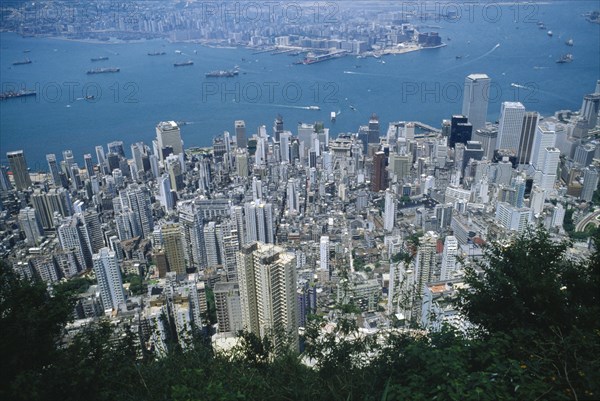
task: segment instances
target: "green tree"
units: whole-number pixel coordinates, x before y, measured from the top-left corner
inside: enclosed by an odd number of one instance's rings
[[[65,324],[71,319],[73,310],[73,302],[66,294],[59,292],[51,298],[44,283],[37,280],[30,281],[19,278],[4,261],[0,261],[0,354],[2,382],[0,389],[0,399],[10,399],[19,398],[23,390],[34,387],[41,380],[40,373],[44,368],[52,364],[57,354],[57,345],[61,338],[62,330]]]

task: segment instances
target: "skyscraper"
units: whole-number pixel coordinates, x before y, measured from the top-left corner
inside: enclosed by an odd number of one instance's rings
[[[182,226],[184,242],[186,253],[186,260],[189,266],[196,268],[206,267],[206,257],[204,245],[203,230],[203,222],[202,213],[192,200],[178,203],[178,209],[179,221]]]
[[[526,112],[524,115],[520,137],[518,149],[517,164],[526,164],[530,162],[534,140],[536,132],[537,124],[539,116],[537,112]]]
[[[266,243],[274,243],[274,218],[271,203],[265,203],[261,201],[245,203],[244,207],[245,221],[246,226],[245,230],[246,234],[246,242],[259,241]]]
[[[600,174],[597,167],[590,166],[584,169],[583,186],[580,198],[584,200],[589,202],[592,200],[594,192],[598,189],[598,185],[600,178]]]
[[[290,178],[287,185],[287,206],[289,214],[295,214],[299,213],[300,209],[299,193],[297,188],[298,184],[296,179]]]
[[[485,74],[470,74],[465,79],[463,95],[463,99],[462,114],[468,118],[468,122],[472,124],[473,130],[484,129],[487,117],[487,113],[489,96],[490,85],[491,79]]]
[[[28,188],[32,185],[24,153],[21,149],[17,151],[7,152],[7,156],[9,163],[10,169],[12,173],[16,189],[19,190],[24,190]]]
[[[559,162],[560,150],[556,148],[550,147],[544,148],[544,155],[543,162],[541,166],[541,178],[537,173],[534,177],[534,183],[539,184],[542,189],[548,192],[552,190],[556,181],[557,177],[557,170]]]
[[[121,204],[123,208],[127,207],[132,213],[131,218],[132,234],[135,236],[141,236],[145,238],[149,238],[152,232],[154,225],[153,217],[152,213],[150,195],[146,186],[139,186],[136,184],[132,184],[126,188],[126,190],[120,192]],[[120,237],[122,241],[124,239]]]
[[[450,135],[448,144],[452,149],[458,143],[466,144],[467,141],[471,140],[472,136],[473,128],[472,124],[469,122],[467,117],[463,115],[453,115],[451,120]]]
[[[244,120],[237,120],[234,124],[236,137],[237,147],[240,148],[246,148],[247,146],[246,128]]]
[[[420,240],[415,263],[416,294],[422,295],[426,283],[432,281],[436,265],[436,259],[437,241],[438,237],[436,233],[432,231],[428,231]],[[416,305],[420,308],[420,304]]]
[[[123,158],[125,157],[123,141],[114,141],[107,144],[109,154],[110,153],[114,153],[118,155]]]
[[[442,256],[442,260],[440,280],[446,280],[450,279],[452,274],[456,269],[457,262],[456,258],[458,251],[458,242],[455,236],[449,236],[445,238],[444,248]]]
[[[279,142],[280,140],[280,136],[283,131],[283,118],[282,116],[278,114],[275,120],[273,129],[275,142]]]
[[[501,111],[499,122],[499,130],[496,148],[511,150],[516,153],[519,148],[520,138],[523,126],[523,120],[525,113],[525,108],[521,102],[502,102]]]
[[[388,188],[385,192],[384,220],[384,230],[389,232],[393,230],[395,222],[395,196],[393,192]]]
[[[179,275],[183,275],[186,273],[185,252],[182,231],[179,224],[173,223],[171,224],[166,224],[161,227],[161,233],[163,242],[163,246],[169,269],[171,272],[175,272]]]
[[[371,190],[374,192],[384,191],[387,187],[388,181],[388,173],[386,168],[388,159],[383,151],[378,151],[380,152],[376,152],[373,158],[373,172],[371,182]]]
[[[321,236],[320,241],[320,268],[324,270],[329,271],[329,236]]]
[[[368,126],[368,143],[371,144],[378,144],[379,142],[380,132],[380,128],[379,117],[374,113],[373,113],[370,118]]]
[[[218,329],[219,333],[236,333],[243,328],[242,314],[239,284],[236,282],[219,282],[214,284],[214,290],[215,306],[218,324]]]
[[[285,252],[283,248],[258,242],[244,245],[238,255],[238,271],[243,324],[246,329],[262,337],[268,334],[272,334],[274,330],[280,330],[292,340],[293,347],[298,347],[298,324],[296,298],[296,276],[295,267],[296,263],[294,254]],[[276,349],[283,346],[275,336],[275,345]]]
[[[54,185],[56,186],[60,186],[62,184],[58,166],[55,154],[47,154],[46,157],[50,174]]]
[[[180,129],[175,121],[169,121],[167,122],[160,122],[156,127],[157,142],[160,159],[162,161],[170,154],[178,155],[183,153],[183,143],[181,138]]]
[[[39,245],[44,235],[44,231],[42,227],[40,218],[38,214],[35,209],[30,207],[27,207],[20,210],[18,217],[19,226],[24,233],[26,237],[25,242],[29,245]]]
[[[556,140],[556,133],[553,125],[539,124],[536,129],[531,154],[531,159],[530,164],[537,170],[542,170],[541,166],[543,162],[545,155],[545,149],[548,147],[554,147]]]
[[[586,121],[588,129],[593,129],[596,125],[598,121],[598,114],[600,111],[600,93],[592,93],[584,96],[583,102],[581,110],[581,117]]]
[[[101,249],[98,253],[93,255],[93,268],[99,287],[101,300],[104,310],[116,310],[125,306],[126,297],[123,287],[121,274],[117,258],[115,252],[106,247]]]

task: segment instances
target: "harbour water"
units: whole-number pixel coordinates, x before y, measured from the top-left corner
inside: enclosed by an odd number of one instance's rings
[[[84,153],[94,153],[94,146],[117,139],[125,141],[126,149],[135,141],[150,143],[155,135],[155,123],[164,120],[186,121],[181,131],[185,146],[210,146],[213,137],[225,130],[233,131],[234,120],[244,119],[250,135],[263,123],[270,129],[277,114],[283,115],[285,128],[295,133],[297,122],[324,121],[334,136],[341,132],[355,132],[376,111],[384,129],[390,121],[415,120],[439,127],[442,120],[461,112],[463,78],[470,73],[487,73],[493,81],[488,117],[490,121],[497,120],[501,101],[521,101],[527,108],[548,115],[559,109],[579,110],[583,95],[593,91],[600,69],[600,26],[586,22],[582,15],[598,4],[587,1],[564,1],[538,5],[534,15],[517,13],[507,5],[500,7],[501,16],[484,15],[481,10],[472,18],[463,17],[455,21],[425,21],[415,24],[435,26],[429,30],[438,31],[448,46],[375,59],[349,56],[312,65],[292,65],[300,56],[257,54],[245,48],[213,48],[187,43],[170,43],[164,40],[117,44],[82,43],[48,38],[23,38],[13,33],[0,33],[1,60],[0,69],[1,91],[26,89],[38,91],[37,96],[0,101],[0,161],[5,164],[7,151],[24,149],[31,170],[46,170],[45,154],[71,149],[81,165]],[[209,78],[204,75],[210,71],[231,69],[238,65],[240,74],[234,77]],[[118,67],[121,71],[111,74],[85,74],[89,69]],[[555,63],[563,53],[573,53],[573,63]],[[539,19],[555,33],[551,38],[536,25]],[[12,62],[30,58],[31,64],[14,66]],[[174,67],[174,62],[194,61],[190,66]],[[340,112],[334,123],[329,121],[331,111]],[[92,62],[90,58],[105,57],[109,60]],[[167,53],[160,56],[147,56],[154,51]],[[571,38],[575,42],[571,48],[564,43]]]

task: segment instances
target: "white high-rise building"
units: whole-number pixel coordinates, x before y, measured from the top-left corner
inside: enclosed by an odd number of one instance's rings
[[[126,298],[122,283],[122,279],[120,270],[115,252],[106,247],[101,249],[98,253],[93,255],[93,268],[99,287],[101,300],[104,310],[116,310],[125,307]]]
[[[531,211],[534,216],[538,216],[544,209],[544,202],[546,202],[546,192],[538,185],[534,185],[531,189],[531,195],[529,195],[529,200],[530,198],[529,204]]]
[[[243,246],[238,255],[238,272],[241,304],[242,308],[242,319],[245,329],[262,337],[268,334],[272,334],[274,330],[281,330],[291,338],[294,347],[298,347],[298,322],[297,313],[295,257],[293,253],[288,253],[281,247],[269,244],[256,242]],[[274,340],[276,349],[281,346],[276,336]]]
[[[393,192],[388,188],[385,193],[384,219],[384,230],[389,232],[393,230],[395,223],[395,196]]]
[[[443,252],[442,256],[442,260],[440,280],[447,280],[451,278],[452,274],[457,268],[457,264],[456,257],[458,253],[458,242],[455,236],[448,236],[445,240]]]
[[[20,210],[18,217],[19,226],[26,236],[25,243],[29,245],[39,245],[44,236],[44,231],[42,227],[41,220],[38,214],[34,208],[30,207],[27,207]]]
[[[518,208],[505,202],[498,202],[496,209],[496,214],[495,218],[498,223],[506,229],[512,231],[523,232],[530,223],[532,218],[532,210],[529,208]]]
[[[217,231],[216,227],[216,223],[211,221],[206,225],[204,227],[204,241],[206,252],[207,263],[209,267],[220,265],[220,253],[218,247]]]
[[[554,147],[556,143],[556,134],[554,125],[546,124],[539,124],[536,129],[531,154],[531,159],[530,163],[535,170],[542,170],[542,166],[545,156],[545,149],[549,147]]]
[[[546,191],[551,191],[554,187],[557,177],[557,170],[560,159],[560,150],[556,148],[550,147],[544,148],[544,159],[543,163],[541,167],[541,178],[539,181],[540,186]],[[534,182],[537,183],[535,180],[534,178]]]
[[[600,178],[598,168],[592,166],[588,166],[584,171],[584,177],[582,193],[581,192],[580,198],[584,200],[589,202],[593,199],[593,195],[596,190],[598,190],[598,185]]]
[[[292,134],[288,131],[285,131],[280,134],[280,145],[281,161],[287,163],[290,161],[290,143]]]
[[[136,183],[128,186],[126,190],[120,192],[120,198],[123,209],[128,208],[132,213],[131,218],[132,234],[135,236],[141,236],[145,238],[149,238],[153,230],[154,224],[151,205],[150,195],[146,186],[138,186]],[[120,237],[122,241],[124,239]]]
[[[287,205],[289,214],[295,214],[299,213],[300,209],[300,202],[299,197],[297,180],[290,178],[287,185]]]
[[[522,130],[523,120],[525,113],[525,108],[521,102],[502,102],[501,111],[499,122],[498,135],[496,148],[511,150],[517,153],[519,148],[520,138]]]
[[[158,180],[159,193],[160,201],[161,205],[166,209],[167,213],[172,211],[174,207],[174,201],[173,196],[171,192],[171,182],[170,178],[168,174],[163,174]]]
[[[165,148],[169,147],[172,148],[172,154],[177,155],[183,153],[183,143],[181,138],[180,129],[175,121],[169,121],[167,122],[160,122],[156,127],[158,150],[161,162],[165,158],[164,153]]]
[[[489,95],[490,85],[491,79],[485,74],[470,74],[465,79],[463,95],[463,100],[462,115],[466,116],[473,127],[473,132],[479,129],[485,128],[487,114]]]
[[[320,241],[320,267],[322,270],[329,271],[329,247],[330,241],[329,236],[321,236]]]
[[[258,241],[266,243],[274,243],[274,219],[272,205],[271,203],[267,203],[260,201],[262,202],[251,202],[244,205],[245,220],[246,226],[246,242]]]

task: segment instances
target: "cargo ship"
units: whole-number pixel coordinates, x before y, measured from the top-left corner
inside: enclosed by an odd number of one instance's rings
[[[152,52],[148,52],[147,55],[152,56],[157,56],[166,55],[166,52],[162,51],[158,52],[160,51],[156,51]]]
[[[217,77],[215,78],[222,77],[233,77],[238,75],[240,73],[236,70],[219,70],[217,71],[212,71],[205,74],[206,77]]]
[[[116,73],[120,71],[120,68],[110,67],[112,68],[100,68],[89,70],[88,69],[87,74],[92,74],[111,73]]]
[[[22,65],[31,64],[32,62],[31,60],[27,59],[24,60],[16,61],[11,64],[14,65]]]
[[[185,66],[189,66],[194,64],[193,61],[189,60],[188,61],[182,62],[178,62],[174,63],[175,68],[176,67]]]
[[[18,91],[9,91],[0,93],[0,100],[4,100],[14,98],[33,96],[36,96],[36,91],[32,90],[22,90]]]
[[[91,58],[92,63],[93,62],[100,61],[104,61],[109,59],[110,58],[106,56],[103,56],[99,57],[95,57]]]

